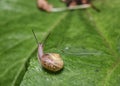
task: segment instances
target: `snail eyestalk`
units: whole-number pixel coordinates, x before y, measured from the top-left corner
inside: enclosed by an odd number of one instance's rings
[[[37,38],[35,34],[33,28],[32,31],[37,44],[39,45],[41,43],[39,43]]]

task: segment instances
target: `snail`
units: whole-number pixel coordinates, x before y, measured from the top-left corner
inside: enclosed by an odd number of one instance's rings
[[[43,44],[38,42],[37,38],[33,30],[32,31],[33,33],[35,38],[38,45],[38,59],[41,64],[45,69],[55,72],[59,71],[63,68],[64,64],[62,59],[59,54],[55,53],[44,53],[43,50]]]

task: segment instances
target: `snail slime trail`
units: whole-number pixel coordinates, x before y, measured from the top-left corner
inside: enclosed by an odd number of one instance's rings
[[[44,53],[43,46],[43,44],[38,42],[37,38],[33,30],[32,31],[33,33],[35,38],[38,45],[38,59],[41,64],[45,69],[55,72],[59,71],[63,68],[64,64],[62,59],[60,55],[56,53]]]

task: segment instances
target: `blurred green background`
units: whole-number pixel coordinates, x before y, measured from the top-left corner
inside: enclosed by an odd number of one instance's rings
[[[98,8],[102,11],[99,13],[92,9],[71,11],[55,13],[48,13],[38,10],[36,6],[36,0],[0,0],[0,86],[59,86],[120,86],[120,27],[120,0],[94,0],[93,2],[97,8]],[[41,65],[38,63],[37,56],[37,46],[33,35],[31,29],[35,29],[34,30],[40,42],[44,42],[45,52],[52,52],[59,53],[63,59],[65,64],[64,68],[61,72],[57,73],[52,73],[42,69]],[[59,0],[48,0],[57,7],[61,7],[64,6]]]

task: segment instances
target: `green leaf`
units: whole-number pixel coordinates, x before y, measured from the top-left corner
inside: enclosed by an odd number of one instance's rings
[[[0,45],[1,43],[0,52],[0,85],[3,86],[19,86],[17,85],[24,86],[39,86],[37,85],[44,86],[120,86],[120,56],[119,58],[120,52],[120,29],[119,31],[120,26],[119,24],[120,18],[119,16],[120,12],[119,7],[120,1],[118,0],[111,1],[107,0],[103,1],[102,0],[94,1],[95,5],[102,11],[99,13],[92,9],[86,10],[81,10],[59,13],[50,13],[40,12],[36,8],[35,4],[32,4],[36,1],[32,1],[26,0],[27,1],[20,0],[22,1],[10,0],[1,0],[0,3]],[[43,69],[38,61],[37,56],[37,46],[31,30],[33,28],[39,40],[45,43],[44,47],[46,52],[52,52],[59,53],[64,61],[64,69],[57,73],[53,73]],[[50,0],[55,4],[59,4],[59,6],[64,6],[55,1]]]
[[[55,14],[50,14],[43,12],[39,12],[39,11],[36,7],[35,1],[30,1],[29,3],[29,0],[24,1],[8,0],[1,0],[0,3],[0,46],[1,44],[0,51],[0,86],[8,86],[21,84],[20,83],[23,77],[27,67],[26,67],[29,62],[29,60],[31,56],[35,51],[37,46],[35,43],[34,37],[32,33],[32,29],[34,29],[38,37],[39,41],[43,41],[54,27],[64,18],[64,14],[63,13]]]

